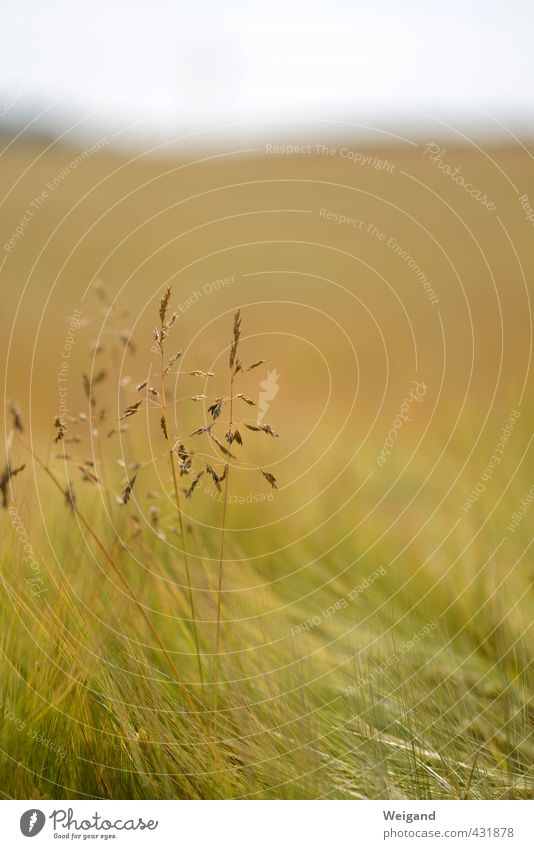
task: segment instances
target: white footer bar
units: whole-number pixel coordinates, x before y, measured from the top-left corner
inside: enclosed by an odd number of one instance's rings
[[[219,849],[288,849],[293,846],[308,849],[395,847],[494,847],[530,849],[534,846],[534,801],[438,801],[434,802],[342,801],[75,801],[0,801],[0,811],[2,827],[1,844],[7,848],[22,846],[46,847],[70,844],[126,847],[141,846]]]

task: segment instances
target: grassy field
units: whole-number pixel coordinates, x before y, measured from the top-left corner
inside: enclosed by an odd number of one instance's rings
[[[333,155],[225,149],[178,158],[117,154],[105,143],[80,158],[80,148],[11,144],[0,156],[2,327],[5,455],[1,525],[1,633],[0,788],[5,798],[533,798],[531,471],[532,409],[530,283],[534,269],[533,235],[517,196],[533,190],[528,150],[451,148],[443,156],[496,204],[490,211],[446,176],[420,147],[405,143],[379,149],[338,142]],[[279,436],[255,430],[262,391],[270,399],[263,419]],[[228,363],[233,340],[244,369],[232,378]],[[180,442],[191,452],[191,469],[180,477]],[[375,162],[351,159],[341,150],[373,154]],[[205,433],[189,435],[209,425],[230,457]],[[241,338],[233,336],[234,312],[241,307]],[[214,419],[207,406],[222,397],[221,415]],[[161,301],[169,285],[173,291],[163,319]],[[238,427],[243,445],[224,436]]]

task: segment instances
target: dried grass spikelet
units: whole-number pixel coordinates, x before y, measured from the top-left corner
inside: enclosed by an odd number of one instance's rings
[[[237,351],[241,333],[241,326],[240,309],[235,311],[234,316],[233,337],[230,350],[229,363],[230,369],[233,369],[236,361]]]
[[[154,328],[153,335],[157,345],[162,352],[163,346],[170,330],[179,316],[175,311],[167,321],[167,314],[172,292],[171,287],[167,286],[160,301],[159,309],[160,327]],[[175,357],[181,356],[181,352]],[[169,370],[170,364],[167,368]]]
[[[140,392],[146,389],[148,393],[150,393],[154,397],[159,397],[159,392],[155,387],[149,386],[149,382],[148,379],[141,382],[135,386],[135,391]]]
[[[82,374],[82,379],[84,392],[90,403],[94,407],[96,403],[93,391],[93,388],[105,380],[107,376],[107,370],[102,369],[90,377],[85,373]]]
[[[252,431],[259,432],[263,432],[275,438],[278,438],[279,434],[273,431],[270,425],[266,424],[256,425],[245,423],[246,428]]]
[[[238,429],[234,428],[230,428],[225,435],[226,439],[229,445],[234,441],[239,445],[243,445],[242,437]]]
[[[160,301],[159,313],[160,319],[161,324],[164,325],[167,311],[169,304],[171,296],[171,288],[172,287],[168,286],[165,291]]]
[[[106,434],[107,438],[110,438],[116,434],[121,434],[127,432],[128,432],[129,428],[127,425],[123,425],[117,429],[113,428]]]
[[[13,469],[8,462],[7,462],[0,478],[0,491],[2,495],[2,505],[4,509],[7,509],[9,502],[9,484],[10,480],[19,474],[26,468],[25,463]]]
[[[100,281],[98,281],[93,284],[93,289],[102,305],[108,308],[111,304],[109,297],[104,287]]]
[[[65,436],[67,430],[67,426],[62,423],[59,417],[56,417],[53,424],[57,431],[56,435],[53,441],[56,444],[63,440]]]
[[[128,406],[122,415],[118,420],[121,421],[137,413],[142,404],[142,400]]]
[[[235,455],[231,453],[221,441],[210,431],[209,435],[211,439],[216,445],[219,449],[224,455],[233,459],[236,459]]]
[[[206,473],[210,475],[218,491],[221,492],[221,484],[226,477],[227,471],[227,466],[225,466],[224,470],[222,475],[218,475],[212,467],[211,465],[207,464],[205,468]]]
[[[91,382],[87,374],[83,373],[82,377],[83,387],[86,396],[92,405],[95,403],[91,396]]]
[[[107,370],[103,369],[97,372],[92,376],[91,381],[91,387],[95,386],[99,384],[105,380],[107,376]]]
[[[170,359],[167,366],[163,370],[163,375],[168,375],[172,367],[183,354],[182,349],[173,355]]]
[[[255,402],[247,397],[242,393],[238,393],[235,397],[240,399],[248,405],[251,406],[256,406],[256,402]]]
[[[176,449],[176,451],[179,461],[180,476],[188,475],[190,473],[193,457],[193,455],[187,450],[182,442],[180,442]]]
[[[222,407],[224,400],[223,398],[218,398],[208,407],[208,411],[215,421],[220,415]]]
[[[260,360],[255,362],[246,368],[245,371],[248,372],[258,367],[266,362],[265,358]]]
[[[278,489],[277,484],[276,478],[273,474],[262,469],[260,469],[261,472],[264,477],[269,483],[272,487],[274,489]]]
[[[117,499],[119,504],[125,505],[129,502],[137,477],[136,473],[132,478],[128,480],[120,498],[121,499]]]
[[[125,329],[119,332],[119,339],[126,349],[130,351],[130,353],[135,354],[137,351],[137,347],[132,337],[132,331],[128,329]]]
[[[67,481],[67,484],[64,492],[66,504],[73,512],[77,513],[77,499],[71,482]]]
[[[82,464],[77,466],[82,475],[82,480],[85,482],[92,483],[94,484],[99,483],[99,479],[90,468],[88,468],[87,464]]]
[[[187,498],[191,497],[200,480],[205,473],[205,469],[201,469],[192,479],[189,489],[185,493]]]
[[[203,434],[204,433],[210,433],[211,429],[212,429],[213,425],[207,425],[209,426],[204,426],[197,429],[190,434],[189,435],[190,437]]]
[[[23,433],[24,429],[22,417],[22,414],[18,406],[14,401],[8,400],[7,403],[8,410],[12,418],[13,429],[18,432]]]

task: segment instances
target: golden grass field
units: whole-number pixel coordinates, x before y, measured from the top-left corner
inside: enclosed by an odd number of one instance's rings
[[[6,798],[533,798],[531,502],[532,476],[531,282],[534,269],[534,234],[518,197],[534,193],[530,151],[525,146],[447,146],[442,158],[496,207],[490,210],[433,162],[423,142],[378,146],[349,139],[287,155],[268,143],[143,155],[115,151],[108,143],[77,161],[83,148],[5,140],[0,161],[1,334],[4,393],[21,411],[23,431],[6,405],[4,435],[11,469],[26,467],[4,484],[7,506],[2,513],[0,777]],[[210,463],[221,473],[228,459],[206,435],[188,436],[210,422],[209,402],[229,396],[228,358],[236,309],[243,320],[238,354],[245,365],[267,362],[235,378],[240,392],[257,403],[269,372],[276,371],[277,390],[263,418],[279,435],[242,430],[238,469],[231,460],[227,491],[219,652],[216,648],[218,585],[224,494],[206,472],[189,499],[190,474],[179,479],[180,517],[176,508],[168,451],[183,440],[198,468]],[[161,360],[153,335],[166,286],[177,318],[165,342],[165,358],[183,348],[167,377],[168,441],[161,428]],[[257,410],[237,399],[233,416],[254,425]],[[223,443],[230,407],[225,403],[217,427]],[[142,398],[141,409],[119,423],[119,417]],[[117,503],[137,473],[128,504]],[[66,429],[59,440],[55,418],[63,413]],[[258,469],[274,474],[276,491]]]

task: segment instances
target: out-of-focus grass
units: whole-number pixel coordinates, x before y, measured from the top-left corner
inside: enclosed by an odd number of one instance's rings
[[[43,501],[49,539],[45,535],[32,496],[20,478],[16,501],[39,565],[40,595],[32,594],[28,580],[36,576],[6,520],[2,543],[2,620],[3,688],[0,732],[2,783],[6,795],[18,797],[353,798],[531,798],[533,764],[530,587],[526,529],[519,528],[493,553],[487,541],[461,555],[472,534],[466,526],[449,539],[440,529],[438,550],[423,562],[414,549],[401,556],[391,539],[377,546],[368,530],[312,563],[306,541],[268,560],[249,561],[234,537],[230,536],[222,640],[221,683],[215,688],[213,651],[216,569],[200,556],[208,541],[190,531],[190,550],[200,552],[193,569],[206,684],[199,685],[180,561],[149,532],[132,538],[131,515],[115,510],[123,545],[119,545],[91,495],[81,502],[143,604],[186,685],[179,688],[147,625],[90,542],[82,540],[76,517],[51,491]],[[279,549],[280,540],[275,533],[263,542]],[[525,484],[519,479],[513,496],[518,500]],[[212,714],[216,689],[218,714]]]

